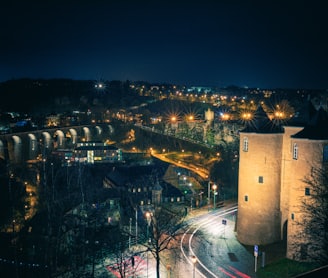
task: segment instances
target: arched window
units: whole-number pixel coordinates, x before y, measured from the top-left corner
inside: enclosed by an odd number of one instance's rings
[[[249,138],[245,137],[243,139],[243,150],[244,152],[248,152],[248,139]]]
[[[298,147],[296,143],[294,143],[293,146],[293,159],[296,160],[298,159]]]

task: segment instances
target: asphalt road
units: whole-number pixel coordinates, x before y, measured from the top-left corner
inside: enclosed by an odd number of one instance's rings
[[[237,208],[236,205],[230,205],[214,211],[209,211],[203,210],[199,215],[189,219],[189,225],[188,229],[181,240],[181,251],[184,256],[184,262],[180,262],[180,265],[175,268],[180,270],[175,277],[188,278],[192,277],[197,278],[237,277],[245,278],[256,277],[255,268],[255,257],[250,254],[237,240],[235,234],[235,217]],[[194,266],[192,256],[196,256],[196,262]],[[257,267],[259,267],[260,262],[258,257],[257,263]]]

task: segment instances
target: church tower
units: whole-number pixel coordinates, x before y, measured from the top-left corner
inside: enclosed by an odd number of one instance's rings
[[[155,185],[152,190],[152,204],[155,206],[160,206],[162,201],[162,190],[163,190],[159,183],[159,181],[157,180]]]

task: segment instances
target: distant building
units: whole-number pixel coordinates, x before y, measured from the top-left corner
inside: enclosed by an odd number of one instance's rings
[[[51,127],[56,127],[60,125],[60,114],[50,114],[45,117],[45,122],[44,127],[48,128]]]
[[[70,149],[59,149],[52,151],[52,156],[63,162],[74,162],[74,160],[73,151]]]
[[[149,165],[136,165],[116,167],[111,172],[107,174],[103,181],[103,186],[106,188],[113,188],[120,192],[122,196],[134,206],[136,205],[140,206],[151,205],[157,205],[164,202],[167,203],[179,203],[184,201],[183,195],[180,190],[169,183],[165,182],[162,178],[167,168],[163,168],[162,165],[151,164]]]
[[[302,219],[302,205],[305,200],[310,200],[311,188],[303,181],[306,176],[310,175],[313,168],[323,169],[328,161],[328,115],[321,107],[318,111],[309,103],[300,114],[300,117],[292,119],[287,125],[278,125],[271,121],[260,105],[256,112],[255,117],[240,133],[239,189],[238,198],[238,208],[237,237],[240,242],[247,245],[264,245],[283,240],[287,242],[287,258],[302,261],[310,260],[311,244],[306,236],[300,241],[297,235],[305,232],[304,226],[298,225]]]
[[[83,162],[92,164],[96,163],[115,162],[123,162],[122,150],[112,145],[107,144],[102,142],[90,142],[86,142],[78,143],[74,150],[74,155],[75,161]]]

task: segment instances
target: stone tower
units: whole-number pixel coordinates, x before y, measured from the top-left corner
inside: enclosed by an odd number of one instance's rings
[[[324,169],[328,164],[328,114],[321,108],[316,110],[309,100],[295,117],[287,122],[283,126],[277,125],[269,119],[263,109],[259,106],[253,119],[240,133],[239,187],[238,202],[237,239],[242,243],[248,245],[264,245],[283,240],[287,242],[287,258],[300,261],[311,261],[314,249],[318,254],[322,245],[318,240],[311,240],[310,232],[305,229],[304,221],[305,217],[304,210],[304,203],[312,204],[315,199],[311,198],[311,184],[305,183],[304,179],[312,174],[314,169]],[[311,214],[310,219],[315,216]]]
[[[281,164],[283,133],[281,127],[275,125],[268,117],[260,105],[255,113],[254,118],[240,133],[240,145],[238,205],[237,237],[240,242],[247,245],[262,244],[267,244],[275,242],[280,239],[280,225],[281,221],[280,206],[280,192]]]

